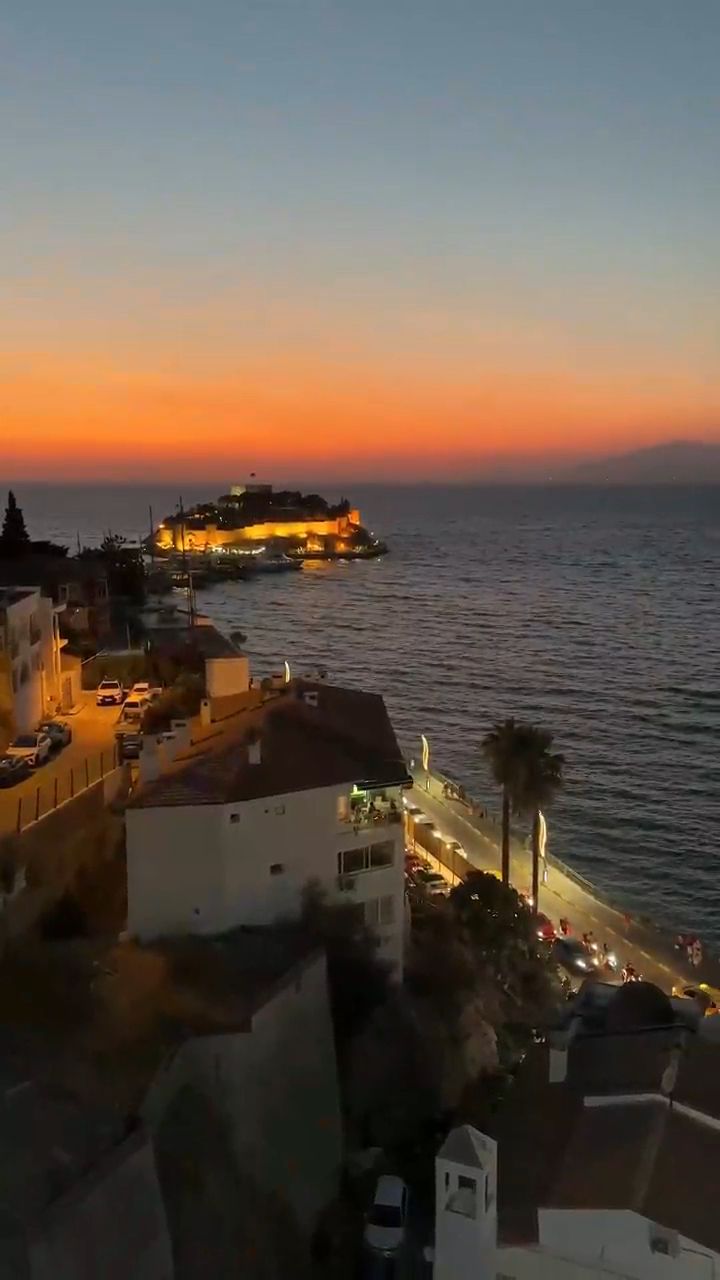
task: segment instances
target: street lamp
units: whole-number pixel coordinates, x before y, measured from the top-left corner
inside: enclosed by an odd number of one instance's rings
[[[284,666],[284,670],[285,684],[289,684],[291,677],[289,662],[285,659]]]

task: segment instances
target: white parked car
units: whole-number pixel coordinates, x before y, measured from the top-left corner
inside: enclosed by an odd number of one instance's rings
[[[52,748],[52,740],[47,734],[40,732],[22,734],[17,736],[7,749],[6,755],[25,759],[31,767],[35,767],[46,762],[50,755]]]
[[[367,1247],[377,1253],[387,1256],[395,1255],[403,1244],[406,1226],[408,1202],[408,1190],[403,1180],[396,1176],[384,1175],[378,1179],[373,1204],[367,1216],[364,1234],[364,1242]]]
[[[96,697],[96,703],[98,706],[105,705],[117,705],[122,703],[125,697],[125,691],[120,681],[115,679],[106,679],[101,681],[97,688]]]
[[[133,698],[142,698],[149,702],[153,702],[161,696],[162,690],[152,685],[148,680],[135,682],[128,697]]]
[[[134,695],[130,695],[126,700],[123,706],[119,719],[119,724],[128,724],[139,725],[142,720],[143,715],[148,705],[148,701],[145,697],[141,697]]]

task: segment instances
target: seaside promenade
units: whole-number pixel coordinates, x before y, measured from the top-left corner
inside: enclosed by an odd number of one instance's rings
[[[598,891],[581,877],[549,858],[547,883],[540,883],[538,908],[557,924],[561,916],[569,919],[574,937],[591,930],[600,946],[606,941],[615,952],[621,965],[628,961],[647,979],[669,993],[674,984],[705,981],[720,987],[720,962],[705,953],[701,966],[693,969],[673,945],[673,937],[647,920],[634,917],[604,900]],[[443,779],[431,773],[428,777],[419,769],[414,771],[415,783],[407,798],[429,817],[443,836],[460,842],[470,863],[482,871],[500,871],[500,820],[479,816],[468,804],[443,797]],[[518,891],[529,895],[531,883],[531,858],[527,849],[514,838],[511,842],[511,881]]]

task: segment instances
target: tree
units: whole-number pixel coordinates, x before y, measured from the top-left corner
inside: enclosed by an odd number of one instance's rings
[[[534,725],[522,725],[521,729],[520,764],[520,775],[516,798],[519,808],[532,814],[532,900],[535,911],[538,907],[541,811],[551,803],[563,782],[564,758],[562,754],[552,752],[553,733]]]
[[[495,782],[502,790],[502,840],[501,871],[503,884],[510,885],[510,808],[515,807],[518,788],[521,780],[523,741],[523,726],[510,717],[504,722],[496,723],[483,739],[481,746],[482,753],[490,767]]]
[[[106,568],[110,598],[127,600],[135,604],[143,604],[145,597],[145,571],[141,552],[139,548],[126,546],[126,539],[121,535],[108,531],[98,548],[83,547],[80,559],[101,562]]]
[[[8,500],[0,536],[0,555],[4,558],[10,558],[28,553],[30,549],[30,540],[25,524],[23,513],[16,500],[14,493],[11,489],[8,493]]]

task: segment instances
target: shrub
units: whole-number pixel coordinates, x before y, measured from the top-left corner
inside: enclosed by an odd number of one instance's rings
[[[77,899],[71,893],[66,893],[45,912],[40,921],[40,933],[44,940],[57,940],[68,939],[86,936],[88,931],[88,925],[86,913]]]

